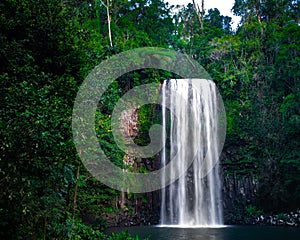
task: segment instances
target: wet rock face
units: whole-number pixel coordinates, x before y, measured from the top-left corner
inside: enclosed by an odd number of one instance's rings
[[[245,176],[240,176],[234,173],[228,174],[223,168],[223,187],[222,191],[223,199],[224,219],[225,223],[230,222],[232,218],[232,215],[242,214],[247,206],[251,205],[255,205],[257,189],[258,187],[258,183],[256,179],[251,174],[243,175]]]
[[[222,188],[223,195],[224,223],[228,225],[264,225],[300,227],[300,210],[278,214],[263,214],[265,213],[251,215],[247,214],[245,210],[249,205],[255,205],[256,199],[256,195],[258,187],[258,183],[254,176],[250,174],[243,175],[243,176],[226,172],[226,168],[222,167],[223,189]],[[107,216],[103,216],[106,220],[108,226],[126,226],[149,225],[155,225],[159,224],[160,218],[160,213],[161,193],[158,189],[158,191],[132,196],[130,198],[126,195],[126,208],[119,208],[119,211],[112,214],[108,214]],[[159,163],[159,156],[155,161]]]
[[[273,215],[269,215],[265,216],[261,215],[261,216],[255,218],[255,223],[253,224],[263,224],[281,226],[295,226],[300,227],[300,210],[298,210],[294,212],[284,213]]]
[[[128,109],[123,111],[122,111],[120,120],[121,122],[121,132],[126,142],[128,142],[133,139],[137,136],[139,131],[138,126],[138,110],[136,109]]]
[[[258,176],[249,171],[242,174],[239,170],[241,170],[242,166],[229,166],[223,163],[221,165],[221,171],[223,183],[222,195],[223,195],[224,223],[228,225],[261,225],[284,226],[289,226],[300,227],[300,210],[296,210],[292,212],[287,212],[278,214],[266,213],[255,208],[257,201],[257,194],[259,187]],[[249,208],[254,207],[251,212]]]
[[[223,210],[224,214],[224,224],[242,224],[243,219],[245,216],[246,208],[251,205],[255,206],[259,184],[257,178],[253,169],[255,169],[255,165],[249,165],[249,162],[241,163],[239,159],[236,158],[237,154],[235,148],[229,149],[224,149],[221,155],[220,168],[222,183]]]
[[[116,209],[114,212],[107,213],[103,213],[101,217],[106,221],[107,227],[126,226],[151,225],[158,224],[160,208],[159,191],[141,194],[129,194],[122,190],[117,200]],[[127,109],[122,111],[120,119],[120,130],[125,144],[130,145],[134,139],[139,134],[138,115],[138,109]],[[142,168],[152,172],[160,168],[160,158],[158,155],[156,159],[142,159],[134,155],[124,154],[123,161],[125,167],[124,171],[137,171]]]
[[[230,221],[230,224],[239,225],[260,225],[267,226],[265,225],[272,226],[283,226],[300,227],[300,210],[295,210],[297,211],[292,212],[277,214],[260,214],[256,216],[250,216],[252,217],[244,216],[240,219],[238,215],[232,217]]]
[[[156,192],[147,193],[143,194],[136,194],[130,197],[125,192],[126,204],[122,207],[118,208],[116,211],[109,213],[103,213],[101,217],[105,220],[107,227],[124,227],[128,226],[151,225],[155,225],[159,224],[160,205],[158,204],[159,200],[159,194],[156,190]]]

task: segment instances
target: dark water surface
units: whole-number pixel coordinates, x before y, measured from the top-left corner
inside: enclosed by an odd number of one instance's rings
[[[159,227],[151,226],[147,227],[141,226],[142,227],[119,228],[111,228],[108,232],[113,232],[128,231],[131,236],[135,236],[138,235],[140,239],[148,238],[150,240],[300,240],[300,228],[278,227],[252,226],[228,226],[220,228],[187,228]]]

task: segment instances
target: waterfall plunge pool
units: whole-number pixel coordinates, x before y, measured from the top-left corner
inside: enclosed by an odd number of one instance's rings
[[[190,228],[179,227],[174,225],[165,227],[161,226],[144,226],[121,228],[110,228],[107,233],[126,231],[132,236],[137,236],[141,239],[158,240],[300,240],[300,228],[290,227],[261,226],[218,226],[214,227],[210,226],[208,228],[202,227],[199,228],[195,227]]]

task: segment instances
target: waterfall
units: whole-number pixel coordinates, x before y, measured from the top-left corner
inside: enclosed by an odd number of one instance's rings
[[[223,224],[222,218],[221,185],[218,162],[219,153],[218,144],[218,122],[219,117],[216,105],[217,100],[217,96],[215,84],[211,81],[207,80],[201,80],[200,90],[193,87],[190,80],[184,79],[173,79],[164,82],[162,88],[162,106],[170,106],[162,108],[162,124],[165,130],[161,136],[166,140],[166,146],[161,153],[161,161],[162,167],[167,165],[177,153],[180,160],[170,170],[170,175],[183,169],[188,169],[178,180],[161,190],[161,225],[170,225],[192,227],[203,226],[215,226]],[[192,165],[187,167],[187,159],[193,157]],[[166,177],[164,171],[161,180],[165,186]],[[190,154],[195,151],[198,152],[194,157]],[[184,151],[178,151],[179,148]]]

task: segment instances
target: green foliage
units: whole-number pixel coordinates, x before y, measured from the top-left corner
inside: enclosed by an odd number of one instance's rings
[[[84,239],[97,240],[138,240],[140,239],[136,236],[137,237],[132,237],[125,231],[126,232],[117,233],[113,233],[109,235],[105,234],[102,232],[94,228],[93,226],[85,224],[79,219],[75,219],[74,223],[70,220],[68,220],[66,224],[70,226],[71,226],[71,230],[68,235],[68,238],[74,240]]]
[[[130,237],[128,233],[127,232],[123,232],[118,234],[113,233],[107,240],[139,240],[138,236],[134,237]]]
[[[299,190],[299,123],[299,81],[294,79],[299,79],[299,46],[295,43],[299,36],[298,20],[293,17],[293,13],[299,6],[294,1],[273,2],[278,7],[276,11],[272,10],[272,5],[267,1],[235,1],[234,12],[242,17],[242,24],[235,35],[218,38],[211,41],[215,47],[212,52],[219,58],[214,57],[214,61],[208,66],[216,80],[222,95],[227,99],[225,103],[228,110],[228,128],[226,145],[230,150],[232,146],[238,149],[235,163],[238,169],[244,169],[245,160],[254,163],[246,172],[258,171],[259,188],[257,199],[260,206],[267,210],[290,209],[297,208],[300,199]]]
[[[26,238],[40,237],[45,235],[54,236],[58,233],[57,226],[64,221],[65,213],[71,209],[72,186],[76,183],[74,173],[77,160],[73,145],[70,125],[71,121],[71,109],[78,85],[81,81],[80,65],[82,60],[82,52],[73,47],[78,39],[76,27],[68,19],[68,11],[63,9],[60,1],[11,1],[1,3],[1,57],[0,78],[2,87],[1,116],[1,138],[4,143],[1,147],[0,166],[1,183],[0,188],[1,193],[0,200],[1,208],[5,209],[1,214],[4,223],[1,227],[1,236],[5,238],[9,236],[15,238],[22,236]]]
[[[92,226],[84,224],[83,222],[78,219],[76,219],[74,223],[73,223],[71,219],[66,223],[69,225],[71,225],[72,229],[68,236],[71,239],[77,240],[82,239],[90,239],[92,240],[107,239],[106,235],[98,230],[92,228]]]
[[[255,217],[260,215],[263,214],[263,210],[259,209],[257,209],[257,207],[252,205],[248,205],[247,207],[246,205],[245,211],[248,217]]]
[[[288,215],[283,213],[279,213],[277,216],[279,220],[283,220],[285,222],[289,221],[289,219]]]

